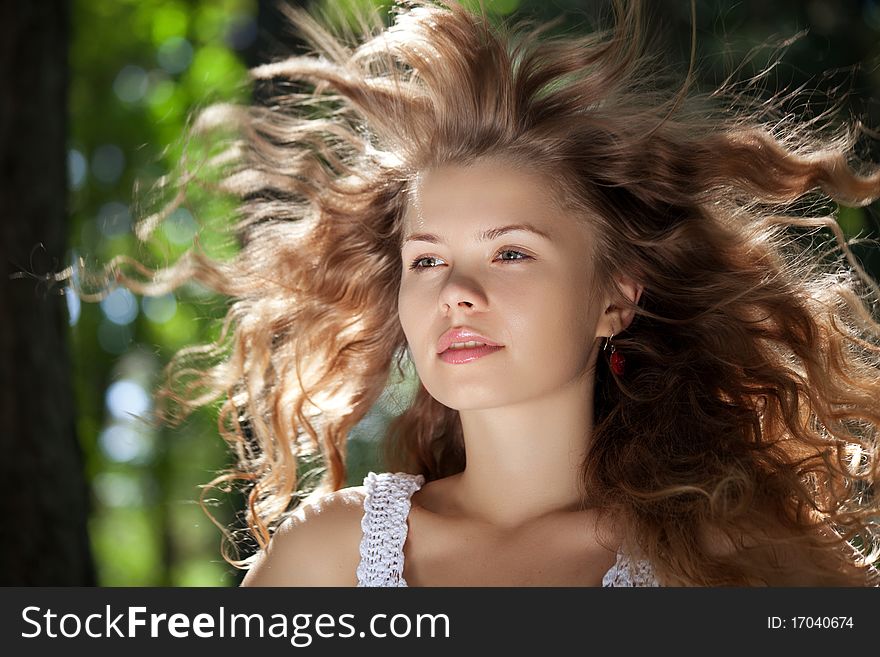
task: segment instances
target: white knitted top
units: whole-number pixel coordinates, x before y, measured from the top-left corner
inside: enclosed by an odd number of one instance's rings
[[[364,502],[364,515],[361,523],[363,534],[360,549],[361,559],[357,569],[358,587],[407,587],[403,576],[404,562],[403,548],[407,535],[411,496],[424,484],[424,476],[401,473],[376,473],[370,472],[364,480],[366,491]],[[632,587],[659,586],[650,562],[632,560],[622,552],[618,552],[616,562],[603,577],[602,587]]]

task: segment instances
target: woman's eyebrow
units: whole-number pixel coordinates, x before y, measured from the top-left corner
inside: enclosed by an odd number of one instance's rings
[[[477,241],[489,241],[497,238],[505,234],[515,231],[523,231],[533,233],[548,240],[552,240],[551,236],[546,232],[530,224],[524,223],[514,224],[494,228],[483,231],[477,235]],[[408,236],[402,241],[405,243],[411,241],[421,241],[435,244],[444,242],[442,238],[434,234],[428,233],[416,233]]]

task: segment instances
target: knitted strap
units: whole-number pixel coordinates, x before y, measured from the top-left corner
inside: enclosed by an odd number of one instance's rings
[[[602,587],[658,587],[662,586],[657,579],[650,561],[633,559],[626,553],[619,550],[615,563],[604,576],[602,582]]]
[[[410,509],[410,498],[424,483],[424,476],[401,473],[376,473],[370,472],[364,480],[366,495],[364,502],[365,512],[361,523],[363,534],[360,549],[361,560],[357,569],[358,587],[407,587],[403,575],[403,548],[408,531],[407,520]]]

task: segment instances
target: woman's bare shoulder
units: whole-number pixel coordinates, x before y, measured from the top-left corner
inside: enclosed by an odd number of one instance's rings
[[[242,586],[355,586],[357,582],[356,571],[360,559],[361,523],[364,511],[363,504],[366,493],[363,486],[342,489],[301,505],[275,532],[267,548],[259,555],[242,582]]]

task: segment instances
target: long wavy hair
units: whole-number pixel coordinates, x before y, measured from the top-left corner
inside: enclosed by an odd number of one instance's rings
[[[339,489],[346,484],[346,442],[350,431],[365,415],[406,360],[406,341],[397,316],[402,220],[409,184],[424,169],[494,157],[552,175],[558,197],[573,215],[591,223],[598,240],[593,256],[598,278],[610,287],[621,273],[645,287],[638,305],[619,299],[636,317],[614,344],[626,356],[628,372],[619,377],[599,358],[592,444],[582,468],[587,506],[607,512],[625,528],[624,540],[653,563],[661,579],[690,586],[758,585],[776,582],[786,554],[807,555],[800,570],[819,583],[875,584],[880,511],[877,494],[880,411],[880,327],[874,314],[880,290],[860,266],[836,221],[833,202],[862,207],[880,196],[880,170],[852,156],[859,131],[818,119],[800,122],[773,112],[734,85],[709,95],[671,84],[649,51],[640,3],[615,3],[613,25],[584,37],[558,36],[544,24],[501,25],[454,2],[411,0],[396,8],[390,26],[368,25],[356,41],[301,11],[291,15],[312,50],[252,69],[253,78],[276,93],[271,105],[210,107],[191,126],[195,136],[233,128],[236,136],[214,161],[222,166],[221,189],[240,198],[239,253],[229,261],[212,260],[196,246],[172,266],[137,280],[123,272],[124,258],[110,264],[117,281],[136,290],[157,294],[192,279],[231,298],[221,337],[214,344],[184,349],[173,359],[159,397],[165,417],[178,419],[198,407],[220,400],[219,427],[236,460],[211,486],[242,485],[247,495],[246,522],[252,541],[264,548],[278,524],[302,501],[306,475],[317,460],[322,466],[312,495]],[[464,470],[465,456],[458,412],[440,404],[420,385],[409,406],[391,423],[386,438],[386,466],[436,479]],[[141,224],[144,236],[179,203],[181,198]]]

